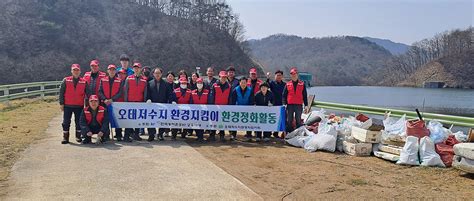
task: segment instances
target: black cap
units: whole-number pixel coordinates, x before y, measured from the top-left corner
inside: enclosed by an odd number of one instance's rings
[[[264,86],[267,86],[265,87],[269,88],[269,84],[267,82],[263,82],[260,86],[260,88]]]
[[[130,61],[129,57],[127,56],[129,55],[124,54],[123,53],[120,57],[120,61],[125,61],[123,60]]]

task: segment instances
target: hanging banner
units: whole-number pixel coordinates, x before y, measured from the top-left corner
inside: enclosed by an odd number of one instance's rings
[[[226,105],[208,105],[176,104],[144,103],[118,102],[114,102],[109,107],[109,115],[112,128],[176,128],[193,129],[216,130],[258,131],[285,131],[285,108],[282,106],[248,106]]]

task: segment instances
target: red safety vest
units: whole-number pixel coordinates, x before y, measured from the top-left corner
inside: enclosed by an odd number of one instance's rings
[[[107,77],[106,73],[99,71],[98,74],[98,78],[95,79],[96,83],[93,95],[98,95],[100,83],[100,80],[106,77]],[[88,84],[90,84],[91,80],[91,73],[90,71],[85,73],[83,78],[85,79]]]
[[[65,78],[66,89],[64,95],[65,105],[76,106],[84,106],[85,92],[86,86],[86,82],[83,78],[79,78],[79,80],[76,86],[77,87],[74,87],[73,76],[70,76]]]
[[[145,97],[144,96],[145,88],[146,90],[147,81],[146,77],[141,76],[139,81],[137,85],[135,74],[127,77],[128,87],[128,102],[144,102]]]
[[[191,94],[191,90],[189,89],[187,89],[185,94],[183,95],[181,92],[181,88],[176,88],[174,91],[175,95],[176,93],[177,103],[180,104],[189,104],[190,102]]]
[[[102,126],[102,123],[104,118],[105,112],[105,108],[101,106],[98,106],[98,109],[96,117],[97,122]],[[85,109],[84,107],[84,113],[86,120],[86,121],[89,125],[92,121],[92,114],[89,110],[90,107],[86,107]]]
[[[196,89],[192,91],[192,96],[193,104],[207,104],[208,102],[208,98],[209,90],[205,89],[201,89],[203,90],[201,96],[198,95],[198,89]]]
[[[110,90],[110,86],[109,77],[104,77],[106,78],[102,78],[101,81],[102,89],[106,98],[109,99],[114,96],[118,93],[119,93],[121,84],[121,80],[117,77],[114,78],[114,81],[112,86],[112,90]]]
[[[254,95],[259,92],[260,88],[260,85],[264,82],[261,80],[257,79],[257,81],[255,87],[253,89]],[[248,79],[247,81],[247,85],[248,87],[252,87],[251,79]]]
[[[302,81],[298,81],[298,85],[296,87],[296,92],[294,89],[293,80],[292,82],[291,80],[287,82],[286,85],[288,91],[287,100],[287,104],[296,104],[300,105],[303,104],[303,94],[304,82]]]
[[[217,105],[228,105],[228,100],[230,93],[230,87],[229,83],[225,83],[228,85],[227,89],[226,89],[223,91],[218,83],[214,83],[213,86],[215,93],[215,100],[214,104]],[[220,81],[219,82],[220,84]]]

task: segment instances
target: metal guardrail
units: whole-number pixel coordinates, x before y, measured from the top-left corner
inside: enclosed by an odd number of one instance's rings
[[[31,97],[38,96],[44,97],[45,95],[49,95],[58,93],[61,81],[47,81],[45,82],[39,82],[25,83],[6,85],[0,85],[0,92],[3,92],[3,95],[0,96],[0,102],[4,102],[16,99]]]
[[[395,109],[383,108],[355,105],[335,103],[326,102],[318,101],[314,101],[313,106],[326,109],[342,111],[358,112],[366,114],[383,115],[387,112],[391,112],[391,116],[400,117],[405,114],[408,119],[418,119],[416,112]],[[474,118],[450,115],[437,114],[433,113],[423,113],[423,120],[431,120],[435,119],[442,123],[455,125],[456,126],[470,127],[473,128],[474,126]]]

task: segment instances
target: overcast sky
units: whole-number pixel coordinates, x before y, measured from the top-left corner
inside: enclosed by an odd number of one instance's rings
[[[367,36],[387,39],[408,44],[431,37],[437,33],[458,28],[465,28],[472,26],[474,5],[472,0],[344,0],[227,0],[235,12],[239,14],[241,21],[244,25],[246,30],[245,36],[249,39],[260,39],[276,33],[283,33],[309,37],[318,37],[342,35]]]

